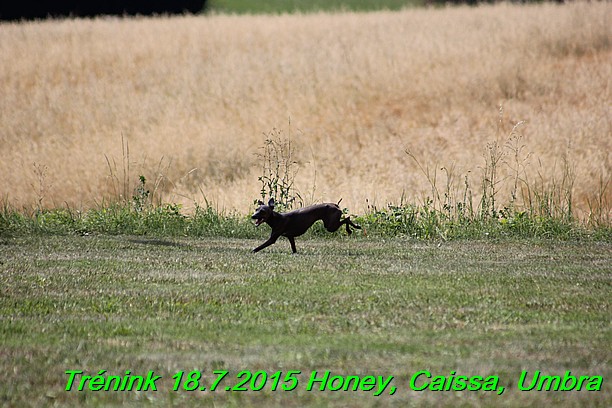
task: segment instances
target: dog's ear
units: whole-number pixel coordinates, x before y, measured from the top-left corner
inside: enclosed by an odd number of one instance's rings
[[[257,202],[259,206],[265,205],[264,204],[261,200],[257,200],[259,201]]]
[[[273,198],[270,198],[269,203],[268,201],[268,206],[272,208],[273,209],[275,205],[275,202]]]

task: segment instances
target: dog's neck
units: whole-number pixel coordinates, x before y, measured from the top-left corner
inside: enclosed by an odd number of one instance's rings
[[[265,221],[269,226],[273,228],[281,223],[283,219],[284,218],[282,214],[273,210],[270,216]]]

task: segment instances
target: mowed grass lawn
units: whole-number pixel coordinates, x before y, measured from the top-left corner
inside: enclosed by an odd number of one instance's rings
[[[5,406],[207,406],[596,406],[612,406],[610,387],[612,244],[599,242],[521,241],[459,241],[443,243],[358,236],[298,239],[298,255],[292,256],[286,239],[257,254],[249,253],[261,240],[231,239],[164,239],[117,236],[15,236],[0,238],[0,405]],[[413,374],[425,370],[437,375],[496,376],[505,390],[501,396],[489,391],[412,391],[409,385]],[[87,384],[78,392],[79,375],[71,391],[66,391],[69,370],[83,370],[86,375],[143,375],[155,371],[157,391],[92,391]],[[332,375],[393,376],[394,395],[373,396],[374,391],[306,390],[313,371],[320,377],[329,370]],[[550,375],[603,376],[601,391],[519,391],[517,384],[522,370]],[[263,390],[232,391],[242,370],[267,373]],[[192,370],[203,373],[199,382],[187,384],[210,387],[217,370],[228,371],[216,391],[186,391],[183,386]],[[271,390],[273,373],[293,371],[298,382],[292,391]],[[178,372],[184,371],[178,391],[173,391]],[[260,373],[255,387],[261,385],[264,375]]]

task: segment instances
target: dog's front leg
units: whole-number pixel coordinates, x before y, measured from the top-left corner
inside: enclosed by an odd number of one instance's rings
[[[280,236],[280,234],[275,234],[273,233],[268,240],[259,246],[252,250],[253,253],[255,253],[275,243]]]

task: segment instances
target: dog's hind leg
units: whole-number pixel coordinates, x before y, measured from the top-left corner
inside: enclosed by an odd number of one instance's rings
[[[324,225],[326,229],[330,232],[335,232],[344,224],[347,232],[349,235],[353,233],[349,226],[351,226],[357,229],[361,229],[361,226],[353,223],[350,219],[350,217],[340,220],[339,215],[337,219],[328,219],[324,221]]]
[[[348,217],[346,218],[340,222],[340,224],[344,224],[348,235],[352,235],[352,231],[349,226],[351,226],[357,229],[361,229],[362,227],[358,225],[353,223],[350,219],[350,217]]]

